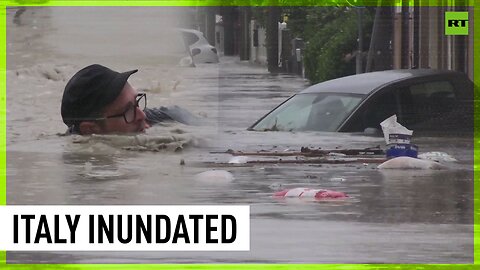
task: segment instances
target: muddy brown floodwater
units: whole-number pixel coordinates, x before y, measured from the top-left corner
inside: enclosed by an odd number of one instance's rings
[[[183,26],[190,13],[189,8],[120,8],[56,7],[28,8],[19,14],[18,9],[8,8],[7,14],[7,203],[15,204],[246,204],[251,206],[251,250],[247,252],[7,252],[8,263],[305,263],[473,263],[473,138],[413,137],[421,152],[441,151],[455,158],[457,162],[448,162],[449,169],[438,171],[378,170],[375,163],[329,164],[225,164],[233,157],[229,154],[210,153],[229,150],[282,152],[299,151],[302,146],[325,149],[385,146],[383,138],[357,134],[266,132],[249,132],[245,128],[286,98],[307,86],[306,80],[290,75],[271,75],[264,68],[243,62],[234,57],[220,57],[220,64],[198,64],[195,69],[170,64],[162,31],[171,26]],[[149,106],[178,105],[187,109],[202,119],[203,126],[173,124],[153,127],[144,135],[136,137],[122,136],[66,137],[56,135],[65,131],[60,115],[60,102],[64,84],[76,70],[90,63],[100,63],[121,71],[139,68],[139,72],[131,77],[132,86],[147,91]],[[336,201],[279,200],[271,197],[276,190],[295,187],[325,188],[347,193],[349,198]],[[230,182],[196,181],[195,174],[213,169],[229,171],[235,179]]]

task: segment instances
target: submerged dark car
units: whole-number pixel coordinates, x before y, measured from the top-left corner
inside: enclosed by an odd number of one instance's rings
[[[324,82],[311,86],[288,99],[252,125],[248,130],[263,131],[315,131],[354,132],[375,131],[380,129],[380,122],[396,113],[399,123],[416,132],[428,131],[440,133],[463,132],[468,133],[473,132],[473,99],[474,85],[464,73],[452,71],[442,71],[427,69],[416,69],[414,70],[394,70],[374,72],[344,77]]]

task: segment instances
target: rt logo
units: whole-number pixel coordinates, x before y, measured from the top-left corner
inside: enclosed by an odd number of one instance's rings
[[[468,35],[468,12],[445,12],[445,35]]]

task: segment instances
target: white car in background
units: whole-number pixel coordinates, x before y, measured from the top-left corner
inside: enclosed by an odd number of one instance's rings
[[[182,34],[184,40],[187,46],[189,47],[191,55],[193,59],[194,63],[218,63],[219,60],[216,48],[208,43],[202,32],[192,29],[178,29]]]

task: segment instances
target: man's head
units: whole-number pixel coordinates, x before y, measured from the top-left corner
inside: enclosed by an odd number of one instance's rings
[[[145,120],[145,115],[143,111],[146,100],[145,95],[139,95],[135,89],[131,87],[127,81],[130,75],[138,71],[136,70],[120,73],[98,64],[94,64],[86,67],[76,73],[66,85],[62,100],[61,113],[64,123],[73,131],[85,135],[91,134],[124,133],[129,133],[142,132],[149,127]]]

